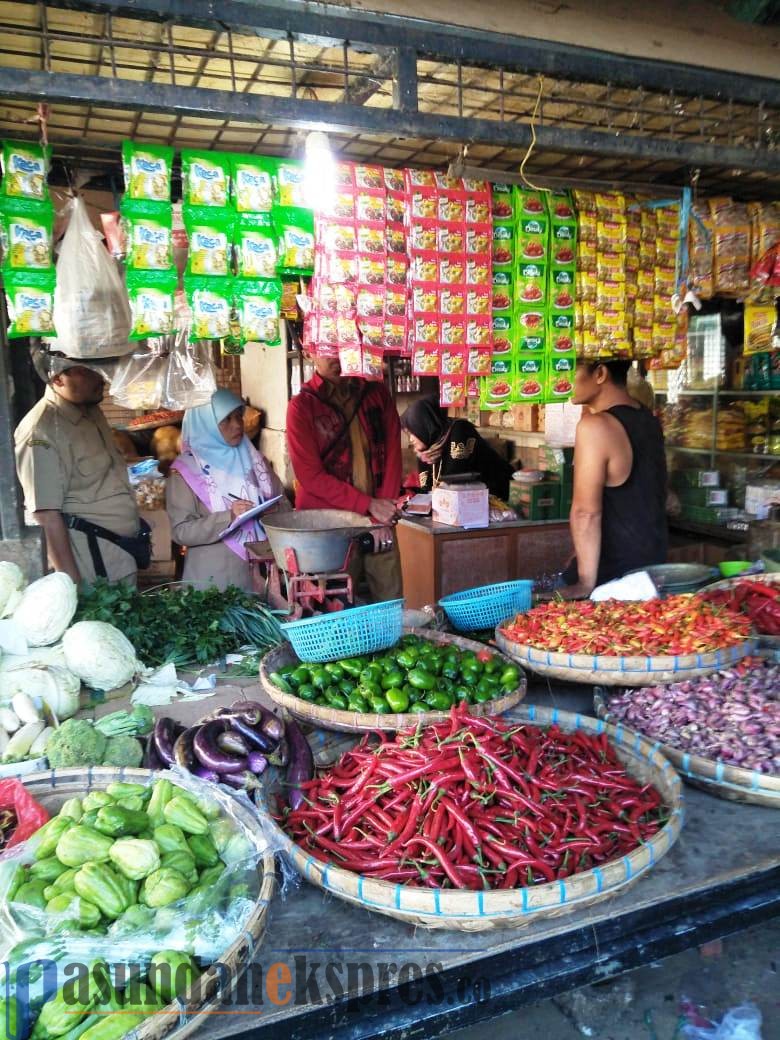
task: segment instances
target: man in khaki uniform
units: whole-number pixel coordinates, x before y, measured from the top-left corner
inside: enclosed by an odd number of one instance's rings
[[[18,476],[24,492],[26,513],[45,533],[49,564],[54,570],[68,573],[75,582],[92,581],[103,569],[108,580],[136,580],[137,566],[133,555],[105,537],[91,536],[72,528],[72,517],[98,526],[114,536],[132,538],[139,533],[139,518],[134,495],[128,481],[125,463],[115,447],[110,429],[100,407],[106,383],[98,367],[41,350],[35,357],[36,367],[47,383],[45,395],[24,418],[15,431],[15,448]]]

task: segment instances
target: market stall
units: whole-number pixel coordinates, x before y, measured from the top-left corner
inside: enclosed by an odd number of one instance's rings
[[[9,28],[0,45],[3,261],[0,439],[2,554],[25,557],[24,572],[1,564],[0,754],[14,800],[3,812],[0,894],[16,940],[2,951],[25,1030],[35,1040],[120,1040],[128,1023],[142,1038],[259,1034],[380,1036],[463,1026],[775,915],[780,907],[780,853],[776,840],[778,586],[749,574],[722,591],[636,603],[534,604],[531,584],[567,562],[574,416],[569,406],[576,356],[627,358],[650,371],[664,410],[682,533],[720,532],[722,553],[695,542],[700,562],[772,563],[774,485],[721,472],[721,457],[772,474],[778,155],[763,127],[780,104],[771,48],[730,42],[756,76],[634,54],[624,57],[511,34],[295,3],[210,4],[100,3],[2,6]],[[304,351],[340,361],[343,373],[388,386],[399,414],[424,391],[523,471],[498,503],[483,481],[436,481],[397,524],[407,600],[359,606],[349,570],[351,552],[389,552],[392,535],[355,514],[308,510],[267,519],[268,543],[251,544],[279,612],[244,590],[170,587],[144,594],[104,582],[79,592],[65,574],[37,576],[13,478],[7,352],[25,349],[31,335],[89,357],[98,340],[121,356],[106,408],[155,539],[154,582],[176,576],[160,508],[167,466],[177,458],[181,414],[227,386],[264,414],[258,442],[291,491],[284,415],[310,371]],[[59,985],[27,1000],[22,972],[28,947],[97,962],[99,989],[66,1021]],[[105,978],[120,957],[140,964],[136,988]],[[719,337],[734,309],[743,323],[728,356]],[[706,407],[684,407],[706,388]],[[491,582],[469,598],[446,597]],[[720,408],[733,395],[751,406]]]

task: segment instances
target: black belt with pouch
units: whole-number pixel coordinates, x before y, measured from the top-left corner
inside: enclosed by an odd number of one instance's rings
[[[151,527],[145,520],[141,519],[138,533],[133,536],[121,536],[87,520],[67,514],[62,515],[68,528],[85,534],[96,575],[105,578],[107,574],[98,539],[109,541],[131,555],[135,560],[139,570],[145,570],[150,566],[152,549],[151,540]]]

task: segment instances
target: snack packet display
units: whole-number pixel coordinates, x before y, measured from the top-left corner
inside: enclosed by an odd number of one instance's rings
[[[37,202],[24,198],[8,198],[0,200],[0,240],[2,244],[4,270],[33,269],[47,269],[53,267],[52,248],[54,213],[51,202]]]
[[[122,144],[122,154],[126,195],[128,199],[158,202],[170,202],[171,194],[172,166],[175,150],[169,146],[140,144],[126,139]]]
[[[484,410],[490,410],[494,411],[506,409],[511,402],[513,385],[513,377],[511,373],[507,375],[492,375],[480,380],[480,408]]]
[[[34,143],[2,141],[2,180],[0,184],[0,194],[9,198],[24,198],[41,202],[49,199],[47,180],[48,170],[52,147]]]
[[[288,207],[276,207],[273,213],[273,226],[278,236],[279,248],[279,257],[278,268],[281,273],[291,275],[310,275],[313,271],[315,254],[314,219],[311,210]]]
[[[176,271],[170,269],[166,271],[127,271],[127,288],[132,322],[129,340],[145,340],[147,337],[169,335],[174,329],[174,297],[178,280]]]
[[[544,383],[544,403],[556,403],[568,400],[572,396],[574,385],[574,374],[576,366],[576,355],[570,354],[551,357],[548,362],[546,369]]]
[[[278,253],[278,242],[276,234],[271,225],[270,215],[258,213],[242,213],[234,225],[234,238],[236,269],[240,278],[275,278]]]
[[[55,280],[55,273],[53,269],[39,271],[21,269],[5,271],[3,277],[10,322],[8,338],[17,338],[33,336],[54,336],[56,332],[53,322],[53,311]]]
[[[439,402],[441,407],[453,407],[458,408],[465,407],[466,401],[466,377],[462,376],[440,376],[439,382],[440,392]]]
[[[519,355],[516,366],[513,393],[513,399],[519,403],[536,403],[542,401],[544,392],[544,382],[546,371],[546,364],[543,356],[535,355]]]
[[[278,206],[284,208],[288,207],[307,208],[307,200],[305,194],[303,162],[295,160],[278,160],[276,172],[276,199]]]
[[[234,299],[239,329],[239,338],[242,343],[259,342],[275,346],[281,342],[280,327],[280,315],[282,287],[278,280],[253,280],[240,278],[235,280],[234,289]]]
[[[120,212],[125,231],[127,247],[126,263],[128,271],[159,271],[171,269],[173,264],[172,241],[172,215],[171,206],[165,203],[134,200],[124,197],[120,206]]]
[[[184,287],[192,316],[189,341],[223,339],[231,334],[231,317],[233,294],[233,281],[231,277],[208,276],[185,274]]]
[[[746,303],[744,310],[744,355],[750,355],[765,351],[769,351],[772,347],[772,334],[778,322],[777,311],[774,303],[763,305]]]
[[[231,195],[234,207],[240,213],[270,213],[274,202],[277,169],[279,164],[278,159],[248,155],[230,155]]]
[[[230,156],[218,152],[200,151],[186,149],[181,152],[183,201],[186,206],[204,206],[223,207],[228,204],[230,185]]]
[[[193,275],[227,276],[230,272],[231,247],[235,217],[233,211],[225,207],[197,206],[183,206],[183,218],[189,241],[189,247],[186,272]]]

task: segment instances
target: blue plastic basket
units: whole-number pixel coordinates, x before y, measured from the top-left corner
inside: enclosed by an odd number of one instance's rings
[[[528,611],[531,606],[534,581],[529,580],[520,580],[472,588],[442,598],[439,603],[454,626],[463,631],[469,631],[492,628],[515,614]]]
[[[325,662],[353,656],[358,656],[389,648],[401,639],[403,624],[403,598],[367,606],[351,608],[284,624],[281,626],[299,659],[308,662]]]

